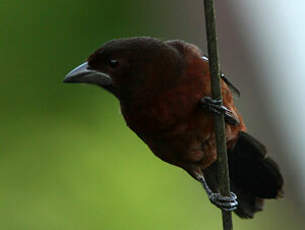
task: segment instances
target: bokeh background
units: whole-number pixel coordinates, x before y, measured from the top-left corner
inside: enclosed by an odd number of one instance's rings
[[[154,157],[146,146],[126,126],[120,113],[117,99],[95,86],[71,85],[62,84],[62,79],[67,72],[85,60],[88,55],[105,42],[114,38],[146,35],[166,39],[182,39],[196,44],[206,51],[202,1],[122,0],[113,1],[97,0],[54,0],[50,1],[32,0],[25,1],[1,0],[0,5],[0,67],[1,71],[0,98],[1,105],[0,172],[0,230],[84,230],[107,229],[111,230],[136,229],[221,229],[220,211],[211,205],[200,185],[180,169],[171,166]],[[217,1],[217,18],[222,68],[240,89],[242,96],[237,102],[248,126],[249,132],[265,143],[271,154],[280,164],[286,181],[285,187],[286,195],[283,200],[266,202],[265,210],[257,214],[254,220],[241,220],[234,216],[234,229],[304,229],[305,178],[304,139],[305,126],[304,115],[304,61],[305,47],[304,16],[305,2],[300,0],[292,2],[282,0],[258,1]]]

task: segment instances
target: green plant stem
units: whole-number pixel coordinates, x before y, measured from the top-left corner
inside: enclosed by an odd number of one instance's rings
[[[211,77],[211,83],[212,97],[215,99],[222,99],[221,89],[220,84],[220,66],[218,58],[217,40],[216,31],[215,8],[213,0],[204,0],[205,17],[206,25],[207,43],[208,51],[209,65]],[[217,177],[219,186],[219,190],[222,195],[229,196],[230,194],[229,172],[228,167],[227,154],[225,134],[225,125],[224,118],[223,114],[219,115],[215,114],[214,121],[217,149]],[[232,217],[231,212],[222,211],[222,215],[223,227],[224,230],[233,230]]]

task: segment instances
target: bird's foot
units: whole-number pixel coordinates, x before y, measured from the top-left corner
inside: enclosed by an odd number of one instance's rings
[[[222,72],[220,76],[222,78],[224,82],[228,85],[232,92],[239,97],[240,97],[240,92],[238,88],[234,85],[233,84]]]
[[[221,209],[225,211],[232,211],[236,209],[238,205],[237,197],[235,193],[231,192],[230,191],[230,196],[224,196],[219,193],[214,193],[209,187],[203,175],[201,174],[197,174],[196,176],[199,181],[202,185],[206,192],[210,201],[216,206]]]
[[[224,196],[219,193],[212,193],[208,195],[209,198],[211,202],[212,203],[219,208],[225,211],[232,211],[236,209],[238,205],[237,197],[234,192],[230,192],[230,196]]]
[[[224,114],[224,117],[225,121],[232,125],[236,125],[239,124],[239,123],[238,119],[235,118],[231,110],[230,110],[226,107],[222,105],[222,100],[218,99],[213,99],[210,97],[207,96],[200,99],[200,103],[204,109],[217,114]]]

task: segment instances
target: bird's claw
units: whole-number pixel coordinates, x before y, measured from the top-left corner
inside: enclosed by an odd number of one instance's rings
[[[220,76],[222,78],[224,82],[228,85],[232,92],[238,96],[239,98],[240,96],[240,92],[238,88],[234,85],[233,84],[222,72]]]
[[[210,201],[219,208],[225,211],[233,211],[237,208],[238,204],[237,197],[234,192],[230,192],[230,196],[224,196],[219,193],[211,193],[209,196]]]
[[[211,112],[218,114],[224,114],[224,117],[225,121],[232,125],[236,125],[240,123],[239,122],[238,119],[235,118],[231,110],[230,110],[222,104],[222,100],[218,99],[213,99],[210,97],[206,96],[206,97],[201,98],[200,103],[204,109],[206,109]]]

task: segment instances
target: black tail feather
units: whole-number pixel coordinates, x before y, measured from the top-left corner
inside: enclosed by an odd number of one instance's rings
[[[231,181],[231,190],[237,195],[238,199],[238,206],[235,212],[239,217],[244,218],[253,218],[255,213],[263,210],[264,200],[255,196],[253,193],[242,190],[235,186],[233,181]]]
[[[228,151],[228,158],[231,183],[231,190],[237,194],[239,205],[235,213],[243,218],[252,218],[257,211],[261,211],[263,209],[264,199],[278,198],[282,195],[283,179],[278,166],[271,158],[266,155],[266,148],[254,138],[245,132],[240,132],[239,138],[234,148]],[[204,174],[211,189],[217,192],[217,182],[215,173],[216,171],[216,164],[214,164],[204,170]]]
[[[233,150],[228,151],[228,157],[230,173],[230,176],[236,187],[243,188],[243,190],[248,191],[260,198],[275,198],[280,195],[283,183],[283,179],[277,165],[271,158],[266,155],[266,150],[264,146],[248,134],[244,132],[240,132],[239,138]]]

